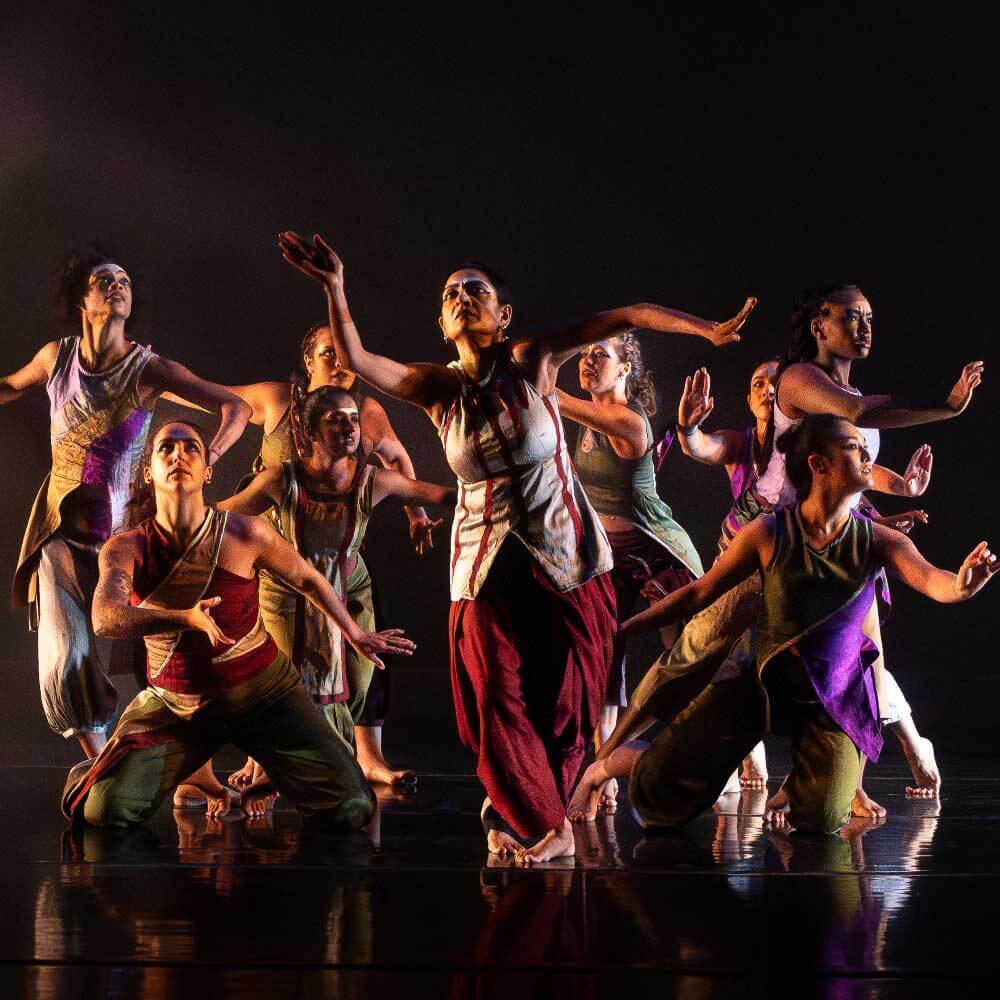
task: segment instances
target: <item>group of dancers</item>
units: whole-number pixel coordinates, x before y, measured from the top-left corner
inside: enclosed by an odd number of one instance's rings
[[[766,788],[765,732],[790,740],[792,770],[768,804],[769,821],[804,832],[834,834],[853,816],[884,816],[862,787],[865,763],[879,758],[886,726],[898,736],[914,774],[910,794],[936,796],[941,781],[933,755],[884,659],[877,593],[887,598],[886,571],[938,602],[965,601],[984,586],[1000,565],[982,541],[953,573],[929,565],[907,535],[923,511],[881,518],[865,493],[919,497],[929,486],[933,455],[921,446],[901,475],[875,464],[881,430],[953,418],[968,406],[983,374],[983,362],[967,364],[947,399],[920,407],[853,388],[851,368],[872,350],[872,307],[853,284],[810,289],[794,307],[789,350],[752,371],[747,401],[754,422],[745,430],[707,430],[714,402],[705,368],[685,379],[676,425],[658,442],[651,424],[657,402],[635,331],[699,335],[718,347],[737,342],[757,300],[721,324],[651,303],[604,311],[527,335],[513,334],[511,293],[502,276],[483,263],[461,263],[443,283],[439,326],[458,358],[450,363],[402,363],[368,350],[350,314],[341,260],[323,238],[280,233],[280,254],[323,291],[329,317],[301,343],[301,372],[293,380],[221,387],[127,338],[134,294],[129,273],[103,252],[68,257],[57,288],[63,315],[80,331],[45,345],[26,366],[0,381],[0,403],[43,385],[50,401],[52,465],[32,510],[14,580],[14,606],[28,606],[38,639],[42,707],[53,732],[78,739],[87,757],[69,772],[61,804],[67,818],[101,826],[143,823],[171,793],[176,804],[225,814],[238,791],[247,815],[261,815],[280,793],[314,821],[345,829],[365,827],[377,808],[372,783],[411,783],[413,774],[391,769],[380,748],[388,686],[383,655],[409,655],[415,646],[399,628],[379,628],[376,591],[362,554],[366,528],[381,499],[402,499],[417,553],[431,545],[438,526],[424,506],[452,508],[448,634],[457,731],[474,754],[486,795],[481,814],[489,851],[527,865],[574,853],[572,824],[615,809],[619,778],[628,776],[632,808],[646,829],[679,828],[734,787]],[[710,569],[656,490],[656,468],[674,441],[692,459],[726,467],[733,497]],[[361,383],[424,409],[436,429],[458,488],[422,483],[384,410]],[[210,505],[204,497],[214,466],[250,422],[264,429],[259,458],[233,497]],[[114,639],[112,660],[128,665],[142,641],[142,689],[122,713],[96,637]],[[665,651],[626,698],[626,644],[631,635],[659,628]],[[170,420],[151,432],[152,408],[159,397],[219,415],[211,439],[196,421]],[[211,758],[227,742],[247,753],[247,763],[222,786]],[[584,398],[556,389],[559,370],[575,357]],[[581,425],[572,459],[561,418]],[[655,721],[665,724],[650,745],[638,739]],[[579,775],[591,739],[597,759]]]

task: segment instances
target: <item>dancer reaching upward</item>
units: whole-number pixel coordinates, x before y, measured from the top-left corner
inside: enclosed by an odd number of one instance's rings
[[[612,576],[619,622],[630,616],[642,587],[652,579],[659,598],[702,574],[703,566],[693,542],[657,493],[653,460],[653,434],[649,419],[656,411],[655,391],[635,334],[631,331],[587,346],[579,356],[580,387],[590,393],[590,401],[559,392],[560,413],[584,427],[578,436],[573,462],[588,497],[605,527],[614,557]],[[605,700],[595,739],[597,749],[615,727],[619,707],[625,706],[626,649],[624,641],[616,637]],[[669,650],[676,635],[663,635],[664,648]]]
[[[917,591],[943,604],[966,600],[985,586],[1000,566],[984,541],[975,546],[955,574],[929,564],[905,534],[870,521],[853,510],[856,492],[873,487],[872,463],[862,433],[846,419],[832,415],[808,415],[776,440],[798,501],[759,517],[743,529],[705,575],[626,622],[622,630],[629,634],[658,626],[706,607],[720,594],[752,574],[763,574],[763,603],[754,636],[752,658],[755,668],[734,679],[710,683],[668,726],[647,750],[625,743],[586,769],[569,808],[571,819],[593,818],[602,785],[612,778],[630,777],[630,798],[644,827],[677,828],[714,803],[729,774],[766,730],[790,738],[793,768],[785,784],[791,826],[803,832],[834,833],[849,821],[864,758],[878,759],[882,744],[878,706],[871,666],[878,652],[863,630],[878,576],[886,567]]]
[[[14,607],[29,606],[31,626],[38,629],[39,677],[43,709],[51,729],[65,737],[77,737],[88,758],[100,751],[117,711],[118,697],[98,654],[90,621],[90,602],[97,579],[97,557],[101,546],[121,524],[133,476],[143,450],[155,402],[160,396],[218,413],[222,421],[206,455],[211,465],[240,437],[251,409],[227,391],[127,338],[126,325],[132,315],[133,285],[130,274],[101,251],[67,257],[57,282],[57,303],[64,319],[77,325],[80,333],[47,343],[24,368],[0,380],[0,403],[11,402],[32,386],[45,386],[49,398],[53,466],[39,490],[24,537],[13,587]]]
[[[293,397],[328,385],[344,389],[353,394],[360,416],[361,452],[375,457],[384,467],[412,479],[416,478],[411,458],[396,434],[383,406],[367,392],[354,374],[339,363],[330,329],[324,324],[316,324],[306,333],[299,350],[301,372],[292,379],[226,387],[252,407],[251,422],[263,428],[264,434],[253,472],[274,468],[296,457]],[[375,783],[408,784],[416,778],[412,771],[391,769],[382,751],[382,735],[390,690],[391,665],[369,678],[347,677],[351,695],[347,704],[353,719],[358,758],[368,780]],[[261,606],[267,628],[274,633],[280,645],[289,634],[285,623],[295,615],[295,597],[265,573],[261,575]],[[411,541],[418,555],[433,546],[432,531],[442,523],[429,518],[421,506],[408,505],[403,508],[408,521]],[[252,782],[254,762],[250,761],[229,780],[240,788]],[[293,650],[281,647],[290,658]],[[351,658],[348,669],[358,664]],[[281,531],[275,514],[274,525]]]
[[[868,357],[872,343],[872,306],[856,285],[831,285],[807,290],[794,308],[787,369],[779,375],[773,426],[779,434],[805,413],[832,412],[861,422],[870,452],[878,448],[878,428],[906,426],[953,418],[966,410],[985,368],[980,360],[966,365],[950,393],[940,405],[913,406],[888,395],[862,395],[848,383],[852,362]],[[668,657],[654,665],[634,692],[629,707],[599,754],[603,757],[644,730],[657,718],[670,721],[721,671],[728,676],[739,675],[738,661],[744,650],[734,648],[758,615],[761,591],[756,576],[743,579],[688,622]],[[740,528],[795,495],[785,475],[784,457],[776,450],[767,448],[766,468],[737,501],[727,522]],[[872,487],[907,496],[919,495],[926,487],[930,471],[929,451],[923,447],[915,454],[904,476],[876,470]],[[854,807],[860,815],[884,812],[860,790]],[[879,646],[877,610],[873,602],[865,628]],[[895,700],[880,694],[884,712],[890,704],[905,704],[900,694]],[[794,416],[785,416],[786,391]],[[692,429],[682,425],[681,435]]]
[[[459,483],[459,499],[452,534],[450,634],[453,690],[461,738],[478,755],[477,772],[486,789],[485,818],[489,849],[530,863],[572,853],[575,845],[564,807],[598,715],[606,681],[615,622],[613,593],[608,574],[613,562],[604,532],[572,469],[554,394],[559,367],[586,344],[610,338],[635,327],[700,335],[719,345],[734,341],[754,304],[751,299],[734,319],[720,325],[653,304],[607,311],[554,328],[533,339],[507,339],[513,310],[502,278],[486,266],[466,264],[453,270],[445,280],[439,324],[446,340],[457,347],[459,358],[450,364],[402,364],[365,349],[347,306],[341,260],[318,235],[311,244],[291,232],[279,236],[283,257],[324,288],[338,357],[353,371],[380,390],[421,407],[433,421]],[[525,848],[499,825],[504,822],[532,845]]]
[[[147,650],[148,687],[134,698],[99,756],[70,770],[63,798],[64,814],[97,825],[126,826],[147,821],[167,794],[188,775],[201,769],[219,747],[231,741],[264,765],[271,781],[245,793],[250,813],[255,812],[253,800],[281,791],[302,811],[344,828],[362,827],[372,816],[375,800],[347,742],[322,720],[297,674],[264,629],[258,610],[256,572],[264,567],[304,595],[323,614],[333,619],[360,654],[376,661],[382,652],[408,653],[414,646],[397,628],[376,634],[358,628],[326,580],[263,521],[212,509],[204,503],[203,487],[212,478],[205,443],[196,427],[176,420],[158,430],[144,475],[155,495],[155,515],[134,529],[111,537],[101,552],[101,572],[94,600],[94,623],[98,634],[110,637],[143,636]]]

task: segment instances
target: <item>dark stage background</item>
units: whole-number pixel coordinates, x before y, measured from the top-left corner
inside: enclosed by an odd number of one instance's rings
[[[966,361],[992,358],[994,163],[986,155],[996,100],[991,34],[959,8],[922,3],[892,6],[886,14],[838,5],[779,14],[777,6],[748,4],[734,20],[607,8],[602,17],[491,5],[483,10],[371,7],[363,24],[334,8],[330,22],[298,4],[251,16],[241,5],[198,11],[107,3],[8,10],[0,28],[0,264],[4,278],[0,371],[13,371],[59,331],[48,318],[47,275],[66,249],[101,235],[131,271],[142,303],[132,335],[221,383],[282,377],[292,368],[300,335],[323,314],[320,291],[280,260],[274,235],[283,228],[323,232],[344,257],[352,310],[369,345],[405,360],[447,358],[436,324],[439,285],[452,263],[470,256],[492,261],[513,280],[516,328],[645,298],[721,319],[754,293],[761,301],[741,345],[719,352],[696,338],[646,336],[643,344],[663,399],[655,426],[673,419],[682,377],[704,363],[714,375],[717,404],[712,426],[744,426],[746,380],[754,364],[785,346],[787,309],[802,286],[833,280],[857,281],[876,310],[874,355],[856,369],[856,384],[869,391],[943,396]],[[1000,586],[959,608],[937,606],[896,586],[887,652],[925,731],[951,752],[991,750],[998,690],[993,639]],[[951,568],[990,530],[995,504],[996,405],[1000,375],[990,368],[969,412],[957,421],[885,435],[881,461],[899,470],[924,440],[935,448],[934,482],[920,503],[932,522],[914,537],[932,560]],[[435,718],[448,719],[446,535],[423,561],[408,550],[402,515],[383,510],[370,528],[371,561],[392,624],[405,625],[421,645],[413,660],[397,667],[399,699],[425,699]],[[47,401],[37,392],[0,410],[3,481],[0,565],[7,588],[32,497],[47,467]],[[3,759],[75,760],[78,752],[47,736],[38,704],[33,645],[21,613],[7,613],[4,635]],[[674,451],[661,472],[661,490],[708,559],[728,497],[723,472],[698,466]],[[446,483],[450,478],[431,425],[420,412],[389,401],[386,406],[422,477]],[[247,469],[260,437],[253,428],[220,466],[223,491]],[[890,498],[887,512],[911,506]],[[562,385],[576,385],[571,364]]]

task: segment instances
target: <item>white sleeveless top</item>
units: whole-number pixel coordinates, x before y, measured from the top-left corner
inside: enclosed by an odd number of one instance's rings
[[[773,446],[768,466],[754,485],[754,490],[767,501],[776,506],[786,506],[796,503],[796,490],[788,479],[785,464],[785,455]],[[774,438],[775,443],[785,431],[796,427],[802,422],[801,418],[793,419],[784,414],[779,405],[777,394],[773,408]],[[872,462],[876,461],[880,446],[880,434],[878,428],[859,428]],[[852,507],[856,506],[861,496],[859,492],[852,500]],[[848,386],[847,391],[860,396],[860,391]]]
[[[613,558],[606,534],[576,475],[567,450],[556,395],[542,396],[508,352],[499,356],[487,377],[473,384],[455,361],[452,365],[463,377],[462,388],[440,424],[439,434],[449,465],[459,481],[458,500],[452,529],[451,600],[475,599],[506,536],[513,533],[559,590],[569,590],[612,568]]]

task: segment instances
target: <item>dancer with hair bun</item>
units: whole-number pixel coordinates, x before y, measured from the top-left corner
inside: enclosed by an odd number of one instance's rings
[[[423,408],[433,422],[460,487],[452,533],[450,637],[453,691],[460,737],[477,756],[477,772],[488,793],[483,812],[489,850],[529,865],[575,852],[574,837],[564,811],[589,738],[597,722],[606,684],[615,623],[611,552],[602,527],[575,474],[567,451],[555,390],[559,368],[586,345],[638,328],[700,335],[717,344],[733,343],[755,302],[751,300],[728,322],[715,323],[649,303],[616,309],[551,327],[536,337],[508,338],[513,311],[506,283],[491,267],[470,263],[451,269],[441,290],[440,330],[459,355],[451,364],[404,364],[366,350],[348,309],[341,260],[318,235],[309,242],[289,231],[278,236],[282,257],[323,288],[339,358],[357,375],[382,391]]]
[[[45,344],[28,364],[0,381],[0,403],[12,402],[29,388],[44,386],[49,398],[52,467],[38,492],[23,540],[13,586],[13,607],[28,606],[30,627],[38,631],[39,678],[43,710],[52,730],[66,738],[76,737],[87,758],[99,753],[117,713],[118,696],[96,646],[91,620],[91,599],[97,582],[98,553],[105,542],[122,524],[131,485],[141,457],[156,400],[161,397],[219,414],[221,423],[206,452],[211,466],[241,435],[251,409],[229,392],[128,338],[126,326],[133,314],[133,277],[101,247],[82,254],[70,253],[54,277],[55,302],[60,318],[77,331]]]
[[[974,547],[955,574],[929,564],[904,533],[873,522],[853,510],[857,493],[874,487],[873,468],[862,432],[843,416],[808,415],[775,442],[797,497],[793,503],[759,516],[742,529],[705,575],[624,623],[625,634],[648,630],[695,613],[743,579],[761,574],[763,599],[751,650],[753,668],[732,679],[711,682],[646,748],[624,743],[586,769],[568,810],[572,819],[591,819],[596,814],[601,789],[609,780],[629,776],[631,802],[644,828],[677,829],[714,803],[732,771],[767,731],[789,739],[793,766],[785,784],[788,812],[773,816],[774,823],[808,833],[835,833],[848,823],[865,758],[877,760],[882,746],[879,709],[871,668],[878,651],[863,630],[879,575],[887,568],[918,592],[944,604],[967,600],[987,584],[1000,566],[984,540]]]
[[[702,574],[703,568],[698,552],[686,531],[673,518],[670,509],[657,493],[653,457],[654,437],[650,421],[657,409],[652,377],[644,365],[638,339],[632,330],[585,347],[578,362],[580,387],[591,395],[589,401],[559,391],[559,402],[562,415],[582,425],[574,453],[574,465],[585,490],[606,531],[615,562],[611,573],[619,622],[629,617],[642,590],[653,587],[660,598]],[[626,705],[626,642],[616,635],[601,719],[594,735],[597,750],[614,729],[619,708]],[[674,626],[661,637],[668,651],[676,635]],[[608,787],[604,806],[611,811],[617,789]]]
[[[255,474],[299,457],[300,448],[296,445],[295,400],[325,385],[348,390],[354,398],[360,415],[360,451],[375,458],[385,468],[415,480],[416,474],[411,458],[396,433],[383,406],[365,388],[356,375],[340,364],[328,325],[316,324],[308,330],[299,347],[299,368],[288,381],[268,381],[226,387],[252,407],[251,423],[264,429],[261,447],[252,469]],[[413,771],[392,768],[385,758],[382,746],[383,730],[391,692],[392,667],[389,663],[384,670],[362,677],[348,677],[351,695],[347,704],[352,717],[359,763],[371,783],[411,785],[417,777]],[[265,573],[261,575],[261,608],[267,625],[280,645],[289,634],[287,624],[295,615],[296,597]],[[418,556],[433,546],[433,532],[443,521],[431,519],[419,505],[403,505],[411,541]],[[253,783],[255,771],[250,760],[228,779],[238,789]],[[281,530],[275,511],[268,514],[277,530]],[[282,650],[291,658],[293,651],[290,644]]]

